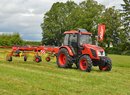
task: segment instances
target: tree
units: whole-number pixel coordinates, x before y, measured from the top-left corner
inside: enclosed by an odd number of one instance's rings
[[[15,34],[4,34],[0,35],[0,46],[9,46],[18,45],[22,45],[23,43],[23,41],[18,33],[13,33]]]
[[[102,15],[102,21],[100,21],[106,25],[106,27],[105,40],[104,41],[108,46],[109,48],[111,41],[114,46],[117,46],[117,44],[124,40],[124,34],[121,27],[122,27],[121,16],[119,11],[114,8],[116,7],[113,7],[105,9],[104,13]]]
[[[82,2],[81,2],[79,6],[80,6],[82,15],[81,14],[81,19],[79,21],[79,26],[82,28],[84,28],[88,30],[88,31],[93,33],[93,35],[97,35],[97,29],[98,23],[101,23],[99,22],[101,18],[100,18],[102,13],[104,9],[104,6],[100,4],[97,3],[99,2],[92,0],[87,0]]]
[[[124,2],[125,3],[120,5],[124,8],[123,9],[121,12],[123,20],[124,28],[124,30],[127,36],[128,36],[128,35],[130,32],[130,0],[123,0]],[[130,36],[130,35],[129,34],[129,36]]]
[[[67,30],[69,27],[68,28],[68,23],[67,18],[77,6],[77,4],[72,1],[68,1],[65,3],[61,3],[63,2],[59,3],[59,2],[53,4],[51,9],[44,15],[44,20],[42,24],[41,25],[43,32],[43,41],[42,39],[43,44],[52,45],[61,45],[63,36],[63,32]]]
[[[22,45],[23,41],[19,34],[20,33],[12,33],[14,34],[10,36],[13,36],[11,37],[10,42],[11,46],[14,45]]]
[[[63,33],[64,32],[67,30],[82,28],[84,28],[91,32],[93,31],[93,34],[96,35],[97,33],[97,27],[99,20],[101,14],[104,8],[104,6],[100,4],[93,0],[87,0],[82,2],[78,5],[72,1],[68,1],[65,3],[60,3],[58,2],[53,4],[51,9],[44,15],[44,20],[42,24],[41,25],[43,32],[43,41],[42,39],[43,44],[56,45],[61,45],[63,37],[64,36]]]
[[[86,31],[92,32],[93,36],[92,35],[93,41],[94,43],[96,39],[95,37],[97,34],[97,29],[99,22],[100,24],[101,16],[102,14],[105,8],[105,7],[97,2],[98,1],[92,0],[86,0],[82,2],[79,4],[79,6],[81,10],[81,14],[83,15],[80,15],[80,20],[76,23],[78,23],[78,27],[83,28],[88,30]]]
[[[111,41],[115,47],[117,44],[117,42],[119,42],[123,41],[125,37],[123,32],[121,28],[122,27],[121,18],[119,11],[114,8],[115,7],[105,9],[105,7],[97,2],[98,1],[90,0],[85,0],[78,5],[72,1],[68,1],[65,3],[60,3],[58,2],[53,4],[51,8],[44,16],[43,22],[41,25],[43,32],[43,41],[42,39],[43,44],[50,45],[61,45],[63,37],[63,32],[67,30],[82,28],[86,29],[93,34],[93,40],[95,40],[95,35],[97,35],[98,25],[98,24],[102,23],[106,24],[106,30],[105,41],[102,43],[108,43],[108,48]]]

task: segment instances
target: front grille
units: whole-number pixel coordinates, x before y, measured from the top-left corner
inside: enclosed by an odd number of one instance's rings
[[[92,49],[90,49],[92,53],[93,56],[96,57],[97,57],[96,51]]]
[[[105,56],[105,52],[104,51],[100,51],[101,56]]]

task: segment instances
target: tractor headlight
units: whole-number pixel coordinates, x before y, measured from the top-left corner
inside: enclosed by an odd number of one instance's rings
[[[100,56],[105,56],[105,51],[97,51],[97,55]]]

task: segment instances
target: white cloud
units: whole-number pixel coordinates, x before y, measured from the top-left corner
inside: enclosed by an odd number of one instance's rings
[[[2,30],[2,34],[4,30],[6,33],[11,32],[12,34],[12,30],[14,32],[19,32],[25,40],[41,40],[42,38],[42,34],[41,36],[42,31],[40,27],[40,25],[43,19],[42,20],[44,13],[45,13],[50,9],[53,3],[58,2],[65,2],[68,0],[1,0],[0,3],[0,33]],[[95,0],[102,4],[106,5],[108,7],[115,5],[118,9],[119,8],[121,3],[123,3],[123,0]],[[84,1],[85,0],[73,0],[77,3]]]
[[[119,5],[123,3],[123,0],[95,0],[102,4],[106,6],[107,8],[110,7],[114,6],[118,9],[121,8],[121,5]]]
[[[0,32],[0,36],[2,34],[13,34],[13,32]]]

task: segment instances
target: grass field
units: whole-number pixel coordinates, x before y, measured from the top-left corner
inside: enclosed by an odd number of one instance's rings
[[[6,54],[7,53],[3,52],[8,50],[0,49],[0,95],[130,95],[130,56],[110,55],[108,56],[112,59],[113,63],[113,68],[111,72],[103,72],[99,71],[98,67],[93,67],[93,68],[92,72],[88,73],[75,69],[64,69],[58,68],[55,62],[55,58],[52,63],[52,61],[48,63],[44,61],[40,63],[36,63],[32,61],[31,57],[30,56],[27,62],[23,62],[23,58],[13,58],[13,62],[6,62],[5,59]]]

